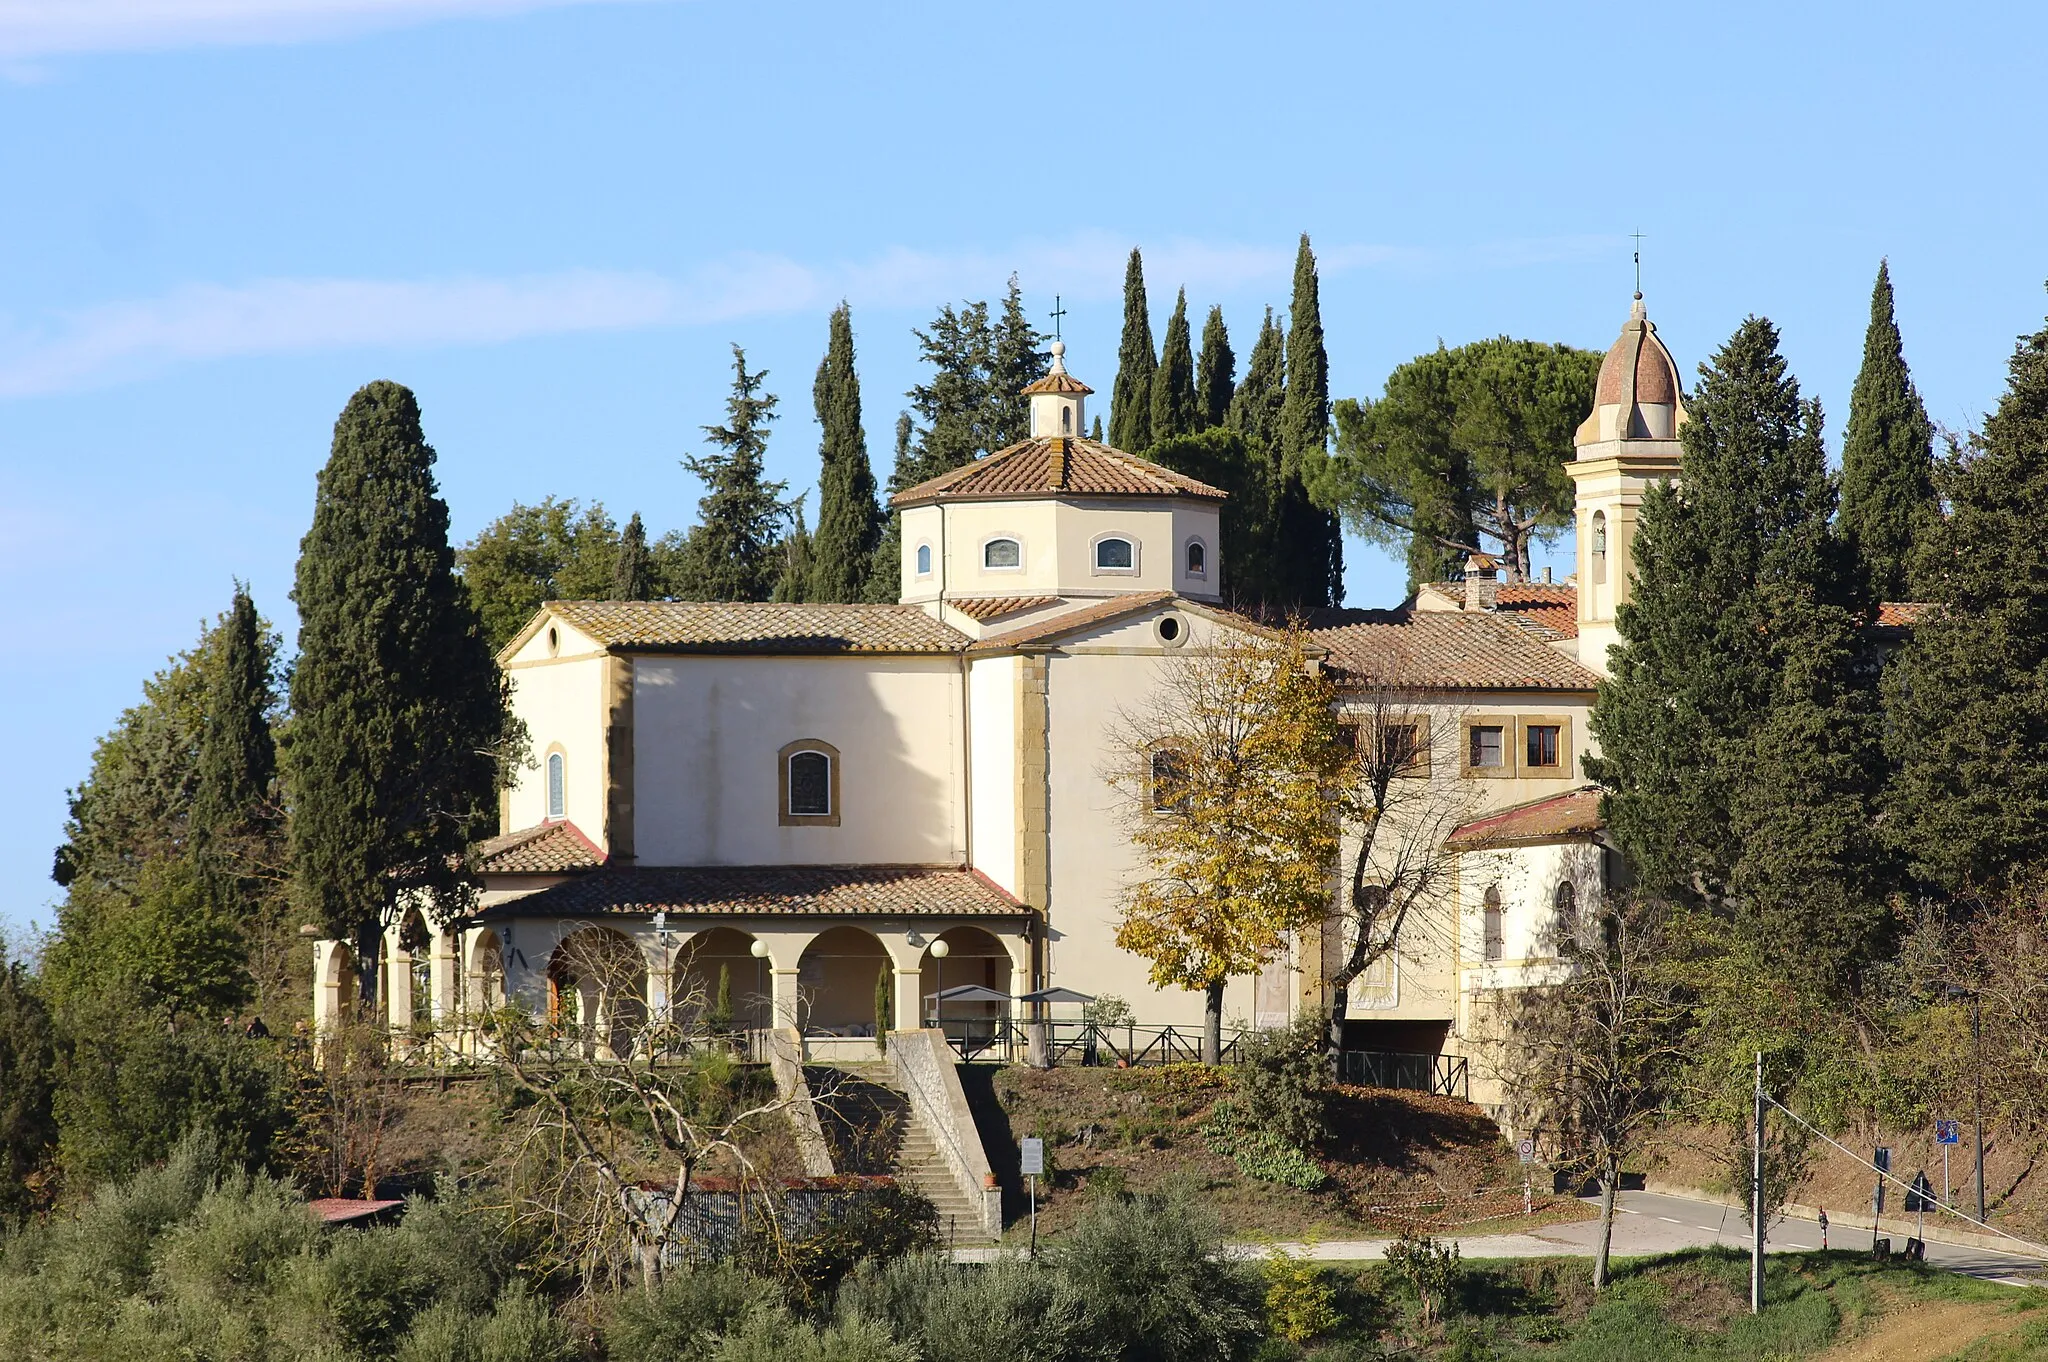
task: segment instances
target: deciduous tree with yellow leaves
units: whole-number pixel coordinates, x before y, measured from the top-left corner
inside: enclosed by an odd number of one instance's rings
[[[1223,995],[1229,978],[1250,974],[1283,953],[1289,934],[1321,920],[1329,907],[1328,877],[1339,846],[1331,794],[1351,783],[1356,757],[1336,722],[1332,684],[1316,664],[1316,650],[1300,630],[1272,631],[1211,627],[1161,663],[1161,679],[1142,708],[1121,710],[1106,780],[1124,796],[1126,825],[1145,866],[1124,891],[1116,944],[1149,960],[1154,986],[1201,990],[1205,995],[1204,1062],[1220,1061]]]

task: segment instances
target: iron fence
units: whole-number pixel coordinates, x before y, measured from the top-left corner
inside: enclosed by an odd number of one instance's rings
[[[1340,1070],[1343,1081],[1354,1085],[1421,1091],[1469,1100],[1469,1071],[1465,1058],[1450,1055],[1349,1050],[1342,1052]]]

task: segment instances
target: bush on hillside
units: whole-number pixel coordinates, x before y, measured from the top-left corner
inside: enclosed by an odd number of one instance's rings
[[[888,1322],[898,1338],[915,1344],[923,1362],[1032,1362],[1090,1357],[1090,1323],[1085,1297],[1068,1276],[1041,1263],[1007,1257],[983,1266],[955,1264],[940,1254],[918,1254],[889,1262],[864,1264],[841,1287],[836,1304],[840,1318],[866,1317]]]
[[[1080,1297],[1091,1356],[1135,1362],[1208,1362],[1249,1357],[1258,1344],[1262,1293],[1256,1276],[1240,1264],[1219,1257],[1224,1242],[1219,1221],[1209,1209],[1186,1194],[1101,1201],[1045,1257]]]

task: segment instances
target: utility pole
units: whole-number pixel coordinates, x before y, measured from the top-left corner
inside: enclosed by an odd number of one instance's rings
[[[1757,1051],[1755,1065],[1755,1083],[1753,1095],[1753,1131],[1752,1210],[1753,1232],[1750,1304],[1753,1314],[1760,1314],[1763,1306],[1765,1224],[1764,1167],[1764,1122],[1763,1055]]]
[[[1974,1114],[1976,1157],[1975,1185],[1977,1206],[1977,1219],[1980,1225],[1987,1222],[1985,1190],[1985,1152],[1982,1108],[1981,995],[1973,991],[1973,1043],[1975,1052],[1974,1079]]]

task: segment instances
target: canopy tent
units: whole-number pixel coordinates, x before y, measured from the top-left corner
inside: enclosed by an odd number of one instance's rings
[[[1068,1003],[1084,1005],[1096,1001],[1093,995],[1088,995],[1064,986],[1055,986],[1020,995],[1016,1001],[1027,1003],[1062,1004]]]
[[[942,1003],[994,1003],[1005,1004],[1011,1001],[1010,995],[981,985],[960,985],[936,993],[924,995],[926,1000]]]

